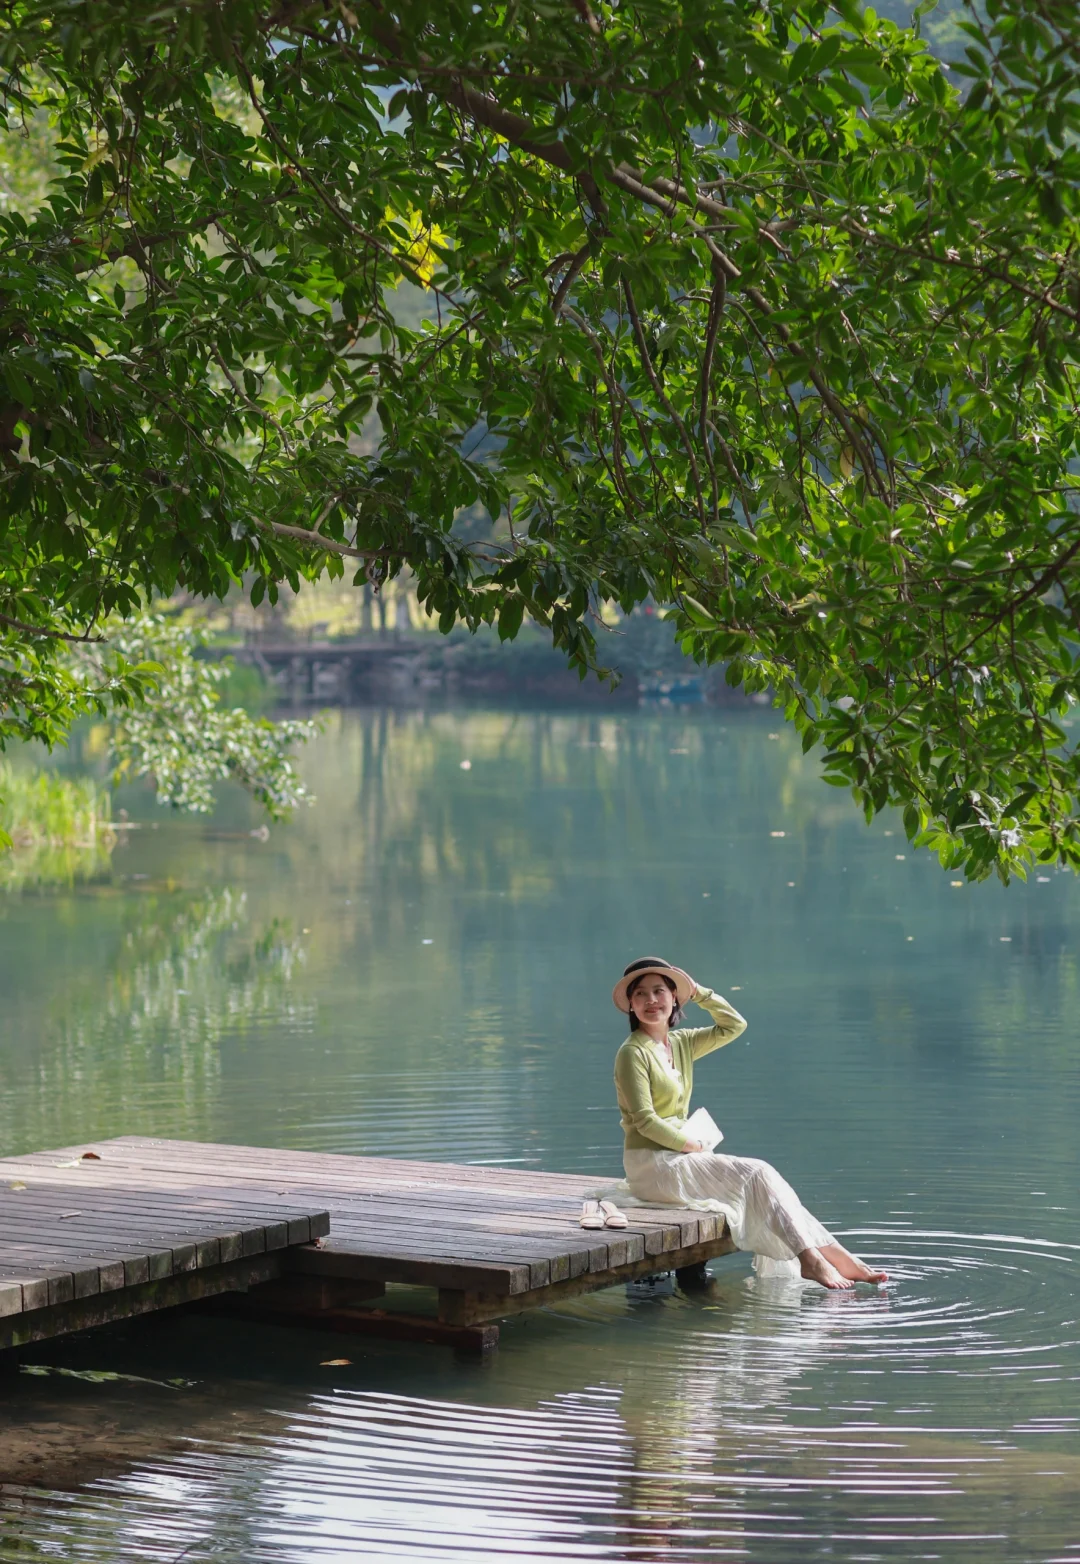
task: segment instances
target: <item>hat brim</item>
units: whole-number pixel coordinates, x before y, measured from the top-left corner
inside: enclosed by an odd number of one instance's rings
[[[637,969],[622,977],[613,990],[612,996],[615,1006],[625,1014],[629,1014],[631,1008],[627,993],[628,989],[642,978],[651,975],[660,975],[670,979],[676,984],[676,994],[679,1005],[684,1005],[692,998],[696,985],[686,972],[676,967],[660,964]]]

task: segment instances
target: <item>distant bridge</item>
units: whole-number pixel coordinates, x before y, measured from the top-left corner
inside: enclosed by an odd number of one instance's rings
[[[379,692],[400,695],[417,686],[419,667],[426,653],[415,641],[389,633],[375,637],[335,641],[260,643],[210,650],[210,656],[231,656],[236,663],[256,666],[270,682],[284,703],[295,705],[331,702],[346,703],[354,698]]]

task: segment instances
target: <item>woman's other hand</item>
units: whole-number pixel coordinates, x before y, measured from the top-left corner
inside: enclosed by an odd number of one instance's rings
[[[703,1152],[705,1148],[702,1142],[695,1140],[687,1140],[681,1149],[684,1154],[699,1153]]]

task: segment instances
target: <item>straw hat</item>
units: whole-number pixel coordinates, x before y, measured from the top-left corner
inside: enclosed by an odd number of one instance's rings
[[[648,957],[635,960],[626,967],[622,979],[616,985],[612,994],[614,1005],[624,1013],[629,1013],[631,1007],[627,994],[629,987],[638,979],[646,975],[657,974],[668,978],[675,984],[677,1001],[680,1006],[685,1005],[693,995],[696,985],[686,972],[661,958]]]

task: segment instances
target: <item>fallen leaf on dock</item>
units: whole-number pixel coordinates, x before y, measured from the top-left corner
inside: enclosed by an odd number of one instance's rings
[[[9,1189],[16,1192],[26,1190],[28,1186],[23,1181],[14,1181],[9,1183]]]
[[[345,1358],[337,1358],[339,1359],[323,1360],[319,1366],[347,1366],[351,1364],[352,1360]]]
[[[85,1151],[79,1160],[102,1160],[99,1154],[92,1151]]]

